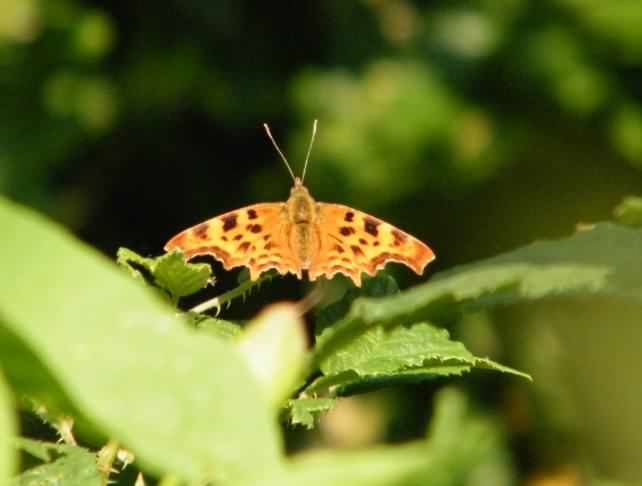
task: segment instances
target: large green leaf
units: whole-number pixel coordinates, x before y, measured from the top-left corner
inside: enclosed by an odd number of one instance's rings
[[[438,328],[426,323],[420,323],[410,326],[399,326],[389,329],[379,326],[372,328],[340,349],[321,363],[321,370],[324,376],[316,380],[307,388],[306,392],[324,393],[330,388],[333,393],[341,394],[380,386],[422,381],[452,374],[460,374],[475,368],[481,368],[510,373],[529,378],[526,374],[498,364],[489,359],[476,357],[466,349],[462,343],[451,340],[447,330]]]
[[[15,421],[13,404],[7,387],[1,374],[0,375],[0,484],[7,484],[15,469],[15,455],[11,439],[15,433]]]
[[[73,407],[66,393],[38,356],[29,346],[16,335],[12,333],[0,314],[0,366],[4,366],[4,371],[8,382],[17,388],[16,401],[25,408],[37,409],[40,416],[51,422],[68,413]]]
[[[609,223],[601,223],[589,230],[580,231],[568,238],[555,241],[537,242],[514,251],[476,263],[461,266],[434,276],[429,282],[402,293],[379,299],[362,298],[355,301],[347,315],[320,336],[315,358],[317,365],[373,325],[398,325],[426,320],[439,324],[448,322],[464,311],[500,304],[578,293],[613,295],[642,302],[642,231]]]
[[[434,327],[426,323],[419,323],[409,327],[399,326],[388,331],[384,328],[379,326],[372,329],[348,346],[340,350],[323,363],[321,369],[325,375],[334,375],[347,371],[354,371],[361,376],[388,374],[405,369],[423,367],[428,363],[437,363],[466,364],[473,366],[486,361],[474,356],[459,342],[451,340],[447,330]],[[496,369],[504,371],[504,367]]]
[[[4,232],[0,263],[1,273],[0,314],[7,331],[26,344],[60,385],[79,410],[105,433],[131,448],[143,465],[157,472],[172,472],[189,480],[209,476],[238,477],[252,473],[245,465],[252,464],[254,470],[266,470],[279,464],[280,446],[273,417],[253,376],[232,344],[205,334],[191,331],[160,298],[130,279],[109,262],[59,228],[30,211],[0,199],[0,225]],[[10,369],[16,362],[3,360],[3,365]],[[12,384],[20,389],[20,381]]]
[[[306,343],[305,325],[302,319],[300,308],[295,304],[282,302],[268,306],[255,318],[249,324],[237,340],[239,349],[263,390],[264,396],[275,408],[279,407],[301,381],[301,374],[307,357],[306,352]]]

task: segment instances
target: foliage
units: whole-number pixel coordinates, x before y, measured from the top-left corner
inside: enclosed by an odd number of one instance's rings
[[[637,451],[642,449],[642,420],[637,412],[642,393],[636,383],[642,363],[636,344],[642,340],[638,246],[641,206],[642,168],[642,2],[590,0],[327,1],[299,3],[171,1],[91,2],[80,0],[2,0],[0,10],[0,193],[50,216],[111,259],[121,247],[114,279],[76,266],[77,259],[42,236],[25,243],[1,225],[0,381],[0,428],[51,441],[52,431],[93,451],[106,442],[126,458],[128,447],[137,454],[134,465],[108,479],[131,485],[136,467],[148,478],[172,470],[161,484],[179,484],[183,475],[173,462],[237,462],[214,451],[177,450],[187,435],[209,437],[221,413],[249,414],[223,452],[245,449],[245,428],[278,415],[283,430],[257,432],[256,444],[270,457],[321,444],[331,448],[339,443],[332,426],[356,437],[360,428],[372,430],[371,439],[398,443],[422,435],[438,390],[446,381],[460,384],[470,409],[496,418],[491,432],[503,438],[494,450],[499,459],[468,478],[468,483],[596,482],[596,472],[635,484],[642,482]],[[268,121],[298,174],[314,117],[320,122],[306,183],[317,200],[348,204],[383,218],[426,241],[437,253],[428,285],[393,265],[357,290],[337,278],[327,285],[324,303],[307,315],[309,350],[301,352],[301,325],[249,328],[278,314],[259,312],[271,302],[297,298],[308,283],[266,275],[263,287],[203,263],[185,264],[178,253],[154,257],[171,234],[198,221],[253,202],[285,200],[290,180],[259,127]],[[301,460],[261,479],[321,481],[325,469],[405,466],[403,449],[387,445],[380,455],[330,451],[315,464]],[[26,457],[19,469],[0,433],[0,484],[10,471],[28,471],[36,464]],[[232,391],[226,407],[209,382],[242,383],[246,391]],[[163,416],[148,419],[171,442],[144,434],[143,407]],[[372,399],[378,422],[356,409]],[[198,393],[212,405],[183,408]],[[76,253],[101,261],[92,251],[72,243]],[[122,395],[131,374],[132,407]],[[528,371],[536,380],[519,380],[513,368]],[[218,440],[237,424],[234,418],[224,423]],[[473,463],[452,464],[453,477]],[[275,337],[262,353],[255,351],[266,337]],[[155,390],[158,406],[140,397]],[[183,377],[183,364],[203,366]],[[297,344],[289,354],[279,347],[290,340]],[[477,371],[490,365],[509,374]],[[254,404],[234,405],[248,394]],[[617,225],[598,223],[612,216]]]
[[[60,444],[44,443],[20,438],[16,443],[17,448],[21,449],[27,453],[45,462],[24,472],[13,480],[12,486],[34,486],[51,483],[55,480],[61,484],[84,486],[100,486],[104,484],[103,476],[97,468],[95,455],[82,447]]]
[[[435,276],[431,281],[401,293],[388,275],[368,280],[358,297],[354,291],[319,312],[325,318],[312,351],[304,352],[303,324],[294,305],[271,306],[244,328],[219,319],[183,318],[154,292],[140,286],[141,272],[130,267],[130,278],[60,229],[32,212],[4,200],[0,206],[0,222],[10,236],[0,256],[6,285],[0,301],[3,331],[24,345],[20,352],[0,353],[13,392],[18,396],[37,392],[42,417],[61,430],[69,414],[77,418],[79,433],[110,437],[134,451],[137,465],[148,474],[173,474],[189,481],[216,480],[231,484],[298,484],[302,482],[344,484],[455,484],[501,448],[488,424],[469,417],[471,413],[461,392],[444,392],[438,403],[429,441],[354,453],[329,452],[313,458],[284,458],[273,415],[274,411],[292,425],[314,426],[314,417],[332,408],[337,398],[385,386],[422,382],[482,368],[529,377],[524,373],[476,356],[438,327],[474,310],[552,296],[614,294],[624,299],[639,301],[642,236],[638,230],[603,223],[564,240],[543,242]],[[64,447],[19,440],[20,447],[44,461],[43,465],[25,470],[15,481],[24,484],[61,474],[72,484],[98,482],[110,473],[101,472],[88,451],[75,445],[72,433],[61,434],[68,442]],[[177,281],[187,275],[203,276],[190,288],[198,291],[210,276],[200,265],[185,264],[177,253],[146,260],[127,250],[120,250],[119,261],[145,268],[151,285]],[[49,379],[28,383],[15,370],[25,359],[18,354],[27,352]],[[586,258],[605,245],[620,250]],[[176,297],[186,292],[167,283],[163,287]],[[55,287],[44,275],[55,275]],[[5,446],[3,462],[11,456]],[[0,411],[8,419],[6,403]]]
[[[0,481],[6,483],[15,469],[15,454],[12,448],[11,437],[15,432],[14,416],[12,414],[12,406],[8,389],[3,378],[0,382],[0,428],[3,432],[0,436]]]

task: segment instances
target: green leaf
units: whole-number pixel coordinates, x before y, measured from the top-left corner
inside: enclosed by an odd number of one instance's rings
[[[35,486],[64,484],[66,486],[102,486],[104,478],[97,468],[96,455],[86,449],[76,446],[60,444],[53,444],[25,439],[19,439],[16,444],[20,448],[26,452],[46,462],[46,463],[27,470],[13,479],[12,486]]]
[[[624,198],[620,204],[614,209],[614,217],[617,222],[624,225],[638,227],[642,226],[642,197],[629,196]]]
[[[315,364],[323,362],[346,343],[362,334],[369,328],[376,325],[393,326],[421,321],[428,321],[438,324],[448,323],[464,312],[497,305],[544,298],[550,296],[604,294],[642,301],[642,231],[607,223],[602,223],[589,230],[579,232],[568,238],[556,241],[538,242],[508,253],[476,263],[458,267],[437,275],[427,283],[393,296],[376,299],[359,298],[354,302],[348,314],[320,337],[315,354]]]
[[[319,486],[331,484],[337,486],[452,486],[474,483],[475,475],[482,471],[490,484],[501,485],[509,483],[494,476],[492,472],[500,469],[507,470],[502,433],[496,423],[491,419],[472,413],[465,397],[457,390],[447,389],[437,395],[435,414],[428,439],[398,446],[382,446],[361,450],[329,450],[295,456],[285,469],[274,475],[266,474],[260,480],[247,483],[256,486],[288,486],[293,485]]]
[[[351,287],[347,290],[342,298],[337,301],[322,308],[317,314],[315,322],[315,334],[320,335],[325,328],[331,325],[341,318],[343,318],[356,298],[361,297],[381,297],[395,294],[399,292],[398,286],[395,280],[390,276],[383,272],[379,272],[373,278],[365,275],[361,287]]]
[[[14,449],[11,440],[16,431],[15,414],[11,396],[9,390],[4,381],[4,377],[0,373],[0,484],[6,484],[16,468],[16,459]]]
[[[227,340],[237,338],[241,333],[241,326],[232,322],[220,319],[204,316],[199,314],[189,313],[188,315],[193,317],[193,324],[196,328],[219,338]]]
[[[156,258],[147,258],[141,256],[129,249],[122,247],[118,249],[117,259],[118,263],[128,269],[129,273],[136,278],[147,281],[164,290],[176,299],[195,293],[208,285],[211,279],[211,266],[202,262],[195,264],[186,262],[181,252],[171,252]]]
[[[427,435],[430,449],[442,453],[443,464],[451,466],[447,470],[443,470],[441,479],[457,484],[467,483],[466,478],[475,471],[475,466],[506,460],[501,447],[503,439],[503,428],[494,418],[480,415],[473,410],[471,404],[463,392],[453,387],[448,387],[440,391],[435,398],[434,407],[434,416],[429,425]],[[497,484],[497,482],[488,477],[490,484]]]
[[[51,423],[63,416],[71,413],[73,406],[65,392],[46,366],[28,345],[16,335],[12,333],[8,324],[4,322],[0,314],[0,364],[4,369],[6,379],[17,392],[16,401],[26,409],[33,409],[41,419]]]
[[[176,297],[182,297],[195,293],[208,285],[211,277],[211,269],[210,265],[203,263],[186,263],[183,254],[179,252],[172,252],[161,256],[156,259],[153,272],[156,281],[159,286],[167,290],[172,295]]]
[[[15,447],[24,452],[27,453],[43,462],[51,462],[55,456],[58,456],[68,452],[68,449],[74,447],[66,444],[51,443],[43,441],[19,437],[14,440]]]
[[[306,356],[307,339],[300,309],[296,304],[288,303],[277,303],[267,307],[245,328],[238,341],[240,351],[262,387],[264,395],[274,407],[279,407],[301,381],[301,375]]]
[[[316,379],[305,389],[305,393],[328,393],[334,396],[348,396],[368,392],[385,387],[404,385],[413,385],[430,381],[440,377],[455,376],[460,376],[471,370],[471,366],[467,365],[451,363],[432,363],[427,366],[392,372],[362,376],[353,371],[347,371],[337,375],[325,376]]]
[[[422,367],[428,361],[434,361],[441,362],[455,360],[472,364],[474,358],[461,343],[450,340],[448,331],[434,327],[426,323],[420,323],[409,327],[400,326],[387,331],[381,326],[375,327],[322,363],[321,370],[326,375],[332,375],[351,370],[362,376],[391,373],[405,368]]]
[[[409,327],[399,326],[388,330],[381,326],[374,327],[333,354],[321,363],[321,370],[325,376],[316,380],[305,392],[318,392],[332,385],[337,393],[345,393],[345,387],[354,388],[360,386],[370,388],[376,385],[406,383],[410,379],[414,382],[455,373],[460,374],[475,368],[483,368],[510,373],[530,379],[529,375],[498,364],[488,359],[475,357],[459,342],[451,340],[447,331],[433,326],[427,323],[419,323]],[[360,384],[361,379],[366,383]]]
[[[0,225],[6,232],[0,259],[0,287],[0,314],[7,331],[29,348],[60,385],[79,411],[106,435],[119,441],[134,452],[140,465],[158,474],[170,472],[189,480],[197,480],[209,475],[233,478],[253,474],[245,465],[253,463],[253,470],[267,470],[280,464],[280,444],[274,418],[254,377],[233,344],[194,331],[183,324],[173,309],[151,292],[134,282],[96,252],[77,241],[60,228],[28,210],[0,199]],[[4,361],[3,367],[22,366],[22,361]]]
[[[323,412],[331,410],[336,403],[336,399],[332,398],[302,398],[298,399],[288,400],[286,412],[288,422],[293,425],[302,425],[308,429],[312,429],[316,418]]]
[[[154,259],[144,257],[125,247],[120,247],[117,252],[117,263],[127,270],[133,277],[141,280],[145,280],[153,275]]]

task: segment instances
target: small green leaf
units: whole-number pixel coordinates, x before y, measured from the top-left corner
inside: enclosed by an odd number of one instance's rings
[[[186,262],[182,253],[177,251],[165,254],[156,258],[146,258],[126,248],[120,247],[117,254],[117,262],[128,270],[130,274],[136,278],[146,281],[166,291],[175,299],[195,293],[208,285],[211,279],[211,266],[205,263],[199,263],[195,264]]]
[[[15,447],[16,448],[38,459],[43,462],[51,462],[60,456],[73,453],[79,449],[86,451],[88,450],[74,445],[49,442],[21,437],[16,437],[13,442]]]
[[[153,275],[154,259],[144,257],[125,247],[120,247],[117,252],[117,263],[127,270],[133,277],[141,280],[145,280]]]
[[[293,425],[302,425],[308,429],[312,429],[316,418],[323,412],[331,410],[336,403],[336,399],[332,398],[302,398],[298,399],[288,400],[286,413],[288,422]]]
[[[0,373],[0,484],[7,484],[9,479],[13,474],[16,467],[16,456],[11,439],[15,433],[16,429],[14,408],[9,390],[4,381],[4,377]]]
[[[46,462],[46,463],[32,468],[15,477],[11,483],[12,486],[30,486],[55,485],[62,484],[72,486],[102,486],[104,477],[98,472],[95,454],[81,447],[61,444],[49,444],[42,442],[24,439],[20,439],[17,443],[18,447],[34,456]]]
[[[37,440],[19,437],[14,440],[15,447],[20,450],[38,459],[43,462],[52,462],[54,455],[62,455],[67,449],[65,448],[74,447],[63,444],[58,444]]]
[[[156,258],[153,273],[156,283],[175,297],[182,297],[195,293],[208,285],[211,277],[211,269],[210,265],[203,263],[194,264],[185,262],[183,254],[179,252],[171,252]]]
[[[614,209],[614,217],[617,222],[624,225],[638,227],[642,226],[642,197],[629,196],[624,198],[620,204]]]

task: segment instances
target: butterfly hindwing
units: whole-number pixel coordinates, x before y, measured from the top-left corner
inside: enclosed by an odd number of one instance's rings
[[[319,251],[308,269],[310,280],[315,280],[320,274],[330,278],[338,272],[350,277],[357,286],[361,286],[361,271],[372,276],[389,261],[399,262],[409,267],[420,275],[428,263],[434,259],[434,254],[430,248],[419,240],[397,228],[379,219],[349,207],[337,204],[317,203],[318,231],[320,242]]]
[[[187,229],[173,237],[165,246],[166,251],[177,249],[181,250],[188,260],[197,255],[212,255],[221,262],[226,270],[241,266],[249,267],[251,279],[256,280],[261,273],[273,268],[282,274],[292,273],[301,278],[301,269],[295,263],[288,245],[289,224],[285,203],[260,203],[229,212]]]

